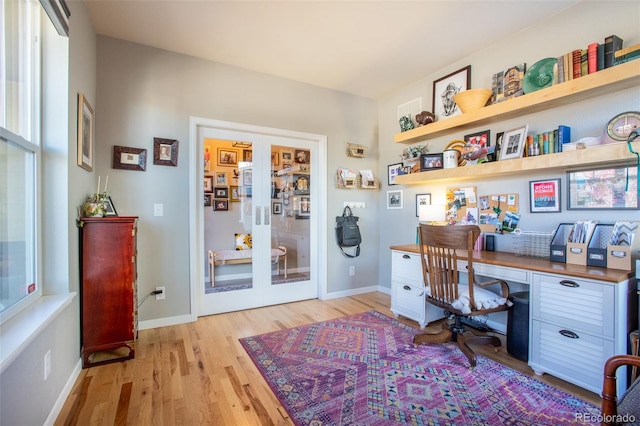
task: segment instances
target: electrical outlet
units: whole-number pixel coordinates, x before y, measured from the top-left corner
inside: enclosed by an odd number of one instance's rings
[[[157,291],[161,291],[161,293],[155,295],[156,300],[165,300],[166,293],[165,288],[164,286],[160,287],[156,287],[155,290]]]
[[[44,380],[46,381],[50,375],[51,371],[51,350],[49,350],[45,353],[44,360]]]
[[[349,275],[351,276],[355,276],[355,266],[350,266],[349,269]]]

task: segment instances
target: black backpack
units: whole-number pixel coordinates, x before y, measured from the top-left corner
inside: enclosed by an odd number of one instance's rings
[[[359,256],[360,252],[360,246],[362,239],[358,224],[357,225],[358,217],[353,215],[349,206],[345,206],[342,216],[336,216],[336,241],[342,252],[346,256],[352,258]],[[348,248],[350,247],[356,247],[355,256],[345,252],[343,248]]]

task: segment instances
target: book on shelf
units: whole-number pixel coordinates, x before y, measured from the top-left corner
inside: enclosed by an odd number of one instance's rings
[[[619,50],[614,53],[614,65],[618,65],[632,60],[640,58],[640,44],[636,44]]]
[[[584,76],[588,74],[588,50],[586,49],[581,49],[581,76]]]
[[[615,35],[612,35],[605,38],[604,42],[605,46],[604,53],[604,65],[606,69],[614,65],[614,55],[616,51],[622,49],[623,41],[621,38]]]
[[[558,152],[562,152],[563,150],[563,145],[571,142],[571,134],[570,127],[565,125],[559,125],[557,130],[558,132],[557,140],[558,144]]]
[[[640,51],[640,43],[639,43],[628,47],[620,49],[614,52],[614,58],[618,58],[628,54],[636,52],[636,53]]]
[[[597,70],[599,71],[605,68],[604,65],[604,44],[599,44],[597,48]]]
[[[587,46],[587,62],[588,66],[587,68],[588,74],[590,74],[598,71],[597,64],[597,51],[599,44],[597,43],[592,43]]]
[[[565,81],[564,68],[564,55],[557,58],[557,69],[556,82],[558,83],[562,83]]]
[[[581,49],[574,49],[571,54],[572,60],[572,78],[575,79],[581,77]]]

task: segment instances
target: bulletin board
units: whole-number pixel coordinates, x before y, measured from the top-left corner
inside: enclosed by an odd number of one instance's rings
[[[465,225],[466,224],[478,224],[477,189],[474,185],[469,187],[455,187],[447,188],[446,192],[447,212],[447,221],[451,224]]]
[[[512,232],[517,227],[519,219],[519,199],[518,194],[514,193],[508,194],[499,194],[481,195],[478,197],[479,223],[482,232],[496,232],[496,230],[503,232]]]

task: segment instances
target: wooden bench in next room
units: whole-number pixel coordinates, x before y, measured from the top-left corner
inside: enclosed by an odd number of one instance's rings
[[[208,255],[209,273],[212,287],[215,287],[215,267],[223,265],[252,263],[252,249],[245,249],[243,250],[209,250]],[[277,265],[277,274],[280,275],[280,261],[283,261],[284,277],[286,280],[287,276],[287,249],[283,246],[279,246],[276,248],[271,248],[271,258],[273,264]]]

